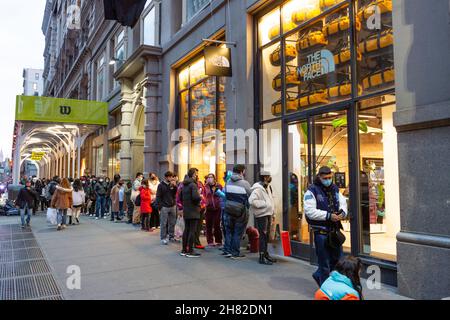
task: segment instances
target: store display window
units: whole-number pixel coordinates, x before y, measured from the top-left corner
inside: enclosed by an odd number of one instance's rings
[[[120,153],[121,148],[120,145],[120,141],[121,140],[118,139],[111,141],[109,143],[109,150],[108,173],[108,177],[112,177],[116,174],[120,174],[120,162],[121,164]]]
[[[357,33],[357,49],[362,58],[358,62],[358,82],[362,89],[361,94],[366,94],[394,87],[395,83],[394,60],[393,50],[394,38],[392,26],[392,0],[359,0],[357,3],[357,18],[360,22],[362,27]]]
[[[289,232],[295,256],[315,260],[314,241],[304,214],[303,196],[309,185],[313,182],[319,167],[326,165],[333,170],[336,185],[347,201],[350,218],[357,215],[359,219],[349,219],[342,222],[345,236],[344,251],[355,255],[368,256],[390,262],[396,262],[396,235],[400,230],[397,136],[392,120],[395,109],[393,39],[392,20],[392,0],[292,0],[282,2],[276,7],[267,8],[256,21],[258,32],[258,84],[259,94],[256,98],[256,110],[260,116],[260,128],[277,127],[281,122],[287,126],[277,141],[272,139],[259,142],[259,152],[270,150],[271,156],[263,157],[262,168],[277,158],[277,142],[286,147],[280,153],[283,173],[273,181],[284,191],[282,205],[285,213],[282,220],[289,224],[282,227]]]
[[[177,161],[178,173],[181,178],[185,175],[190,167],[194,167],[199,169],[199,176],[202,182],[204,177],[210,173],[214,173],[217,177],[219,182],[223,183],[223,174],[226,168],[225,160],[225,141],[226,119],[225,78],[221,77],[210,77],[205,74],[204,64],[204,57],[196,60],[178,72],[178,110],[179,128],[187,129],[190,133],[190,141],[182,141],[178,149]]]
[[[361,175],[360,175],[362,235],[362,253],[386,260],[396,261],[396,235],[400,230],[399,178],[398,167],[398,158],[397,135],[393,122],[393,114],[396,108],[394,95],[386,95],[362,101],[358,107],[360,120],[366,123],[367,131],[359,133]]]

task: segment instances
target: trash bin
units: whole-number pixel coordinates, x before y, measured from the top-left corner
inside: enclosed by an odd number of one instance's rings
[[[250,252],[253,253],[258,253],[259,251],[259,233],[257,229],[253,227],[248,227],[246,231],[247,234],[249,239],[250,248]]]

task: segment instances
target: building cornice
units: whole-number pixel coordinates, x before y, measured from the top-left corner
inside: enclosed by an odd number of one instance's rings
[[[153,58],[159,59],[162,53],[162,48],[158,47],[146,45],[142,45],[137,48],[134,52],[113,75],[115,79],[128,78],[132,78],[139,72],[143,70],[145,64],[148,59]]]

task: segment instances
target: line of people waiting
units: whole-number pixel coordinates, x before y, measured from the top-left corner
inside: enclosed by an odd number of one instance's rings
[[[160,240],[162,245],[180,242],[175,235],[175,226],[178,217],[182,217],[184,222],[180,256],[196,259],[202,255],[197,251],[206,248],[200,242],[200,235],[204,226],[208,247],[220,248],[224,257],[236,260],[246,257],[240,251],[242,239],[247,227],[250,215],[254,217],[254,222],[259,234],[259,264],[272,265],[278,261],[267,253],[269,237],[275,211],[271,182],[272,178],[270,172],[261,172],[258,180],[252,187],[245,179],[245,165],[236,165],[232,172],[226,172],[224,178],[226,182],[225,186],[218,184],[215,174],[208,174],[203,182],[199,179],[197,168],[191,168],[181,183],[175,174],[169,171],[165,173],[163,181],[159,181],[156,174],[152,173],[147,180],[142,173],[138,173],[135,180],[126,184],[118,174],[110,183],[107,178],[84,177],[71,183],[68,179],[55,178],[45,187],[46,205],[58,209],[58,230],[63,230],[66,226],[66,216],[70,210],[69,223],[79,224],[79,217],[81,212],[97,219],[106,218],[111,209],[111,221],[119,222],[125,220],[147,232],[160,228]],[[336,249],[324,244],[329,241],[330,226],[334,226],[347,215],[345,201],[331,182],[331,170],[326,167],[320,169],[316,179],[305,194],[305,213],[315,235],[316,249],[319,260],[319,267],[313,276],[320,288],[316,294],[316,299],[363,299],[359,275],[361,270],[361,260],[353,257],[343,257],[341,244]],[[37,199],[38,192],[33,188],[31,181],[26,181],[26,187],[19,194],[18,203],[26,209],[32,205],[32,198]],[[22,214],[22,226],[29,224],[30,216],[26,222]]]

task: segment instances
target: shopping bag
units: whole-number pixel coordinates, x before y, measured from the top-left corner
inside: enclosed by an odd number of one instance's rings
[[[182,238],[185,227],[185,225],[183,217],[179,216],[177,219],[175,227],[175,236],[178,238]]]
[[[53,225],[56,225],[57,223],[57,210],[53,208],[48,208],[47,211],[47,222]]]

